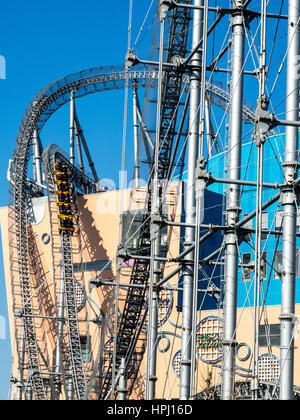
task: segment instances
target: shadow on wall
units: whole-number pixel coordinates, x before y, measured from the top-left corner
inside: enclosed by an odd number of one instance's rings
[[[43,265],[39,251],[34,233],[31,224],[28,227],[28,242],[29,246],[30,266],[35,282],[34,286],[39,289],[40,287],[38,297],[39,301],[38,304],[40,309],[40,313],[45,312],[43,313],[51,318],[46,320],[48,325],[47,332],[50,332],[53,338],[56,337],[56,307],[55,303],[52,298],[48,284],[47,280],[47,275],[44,270]],[[50,319],[53,317],[55,319]]]
[[[103,239],[99,231],[95,225],[95,220],[92,213],[89,209],[87,203],[88,201],[83,195],[78,198],[78,225],[80,234],[82,239],[83,249],[85,248],[91,261],[109,261],[110,259],[103,245]],[[99,298],[101,301],[101,319],[104,314],[106,320],[109,320],[109,326],[107,322],[102,322],[100,326],[99,336],[101,340],[99,348],[99,353],[94,360],[99,363],[100,357],[108,338],[110,338],[109,331],[112,331],[112,324],[113,322],[112,315],[114,311],[113,292],[114,287],[106,285],[97,290]],[[96,276],[101,275],[101,279],[107,280],[114,278],[114,274],[111,268],[111,264],[110,263],[106,269],[96,272]],[[94,365],[93,370],[97,367]]]

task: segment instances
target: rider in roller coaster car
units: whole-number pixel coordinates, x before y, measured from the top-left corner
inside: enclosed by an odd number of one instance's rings
[[[73,216],[73,211],[71,206],[69,205],[64,205],[64,204],[59,206],[59,213],[60,215]]]
[[[61,219],[60,222],[60,227],[63,229],[74,230],[75,227],[74,224],[73,220],[68,218],[64,218],[66,219]]]

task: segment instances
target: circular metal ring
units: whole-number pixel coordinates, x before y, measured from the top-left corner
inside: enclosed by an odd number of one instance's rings
[[[47,245],[50,241],[50,235],[48,233],[44,233],[41,238],[43,244]]]
[[[236,356],[239,361],[243,362],[248,360],[250,356],[251,352],[249,345],[245,343],[240,343],[236,348]],[[239,356],[238,352],[242,347],[246,347],[247,351],[248,351],[246,355],[247,356],[241,357]]]
[[[160,336],[158,341],[157,346],[158,351],[162,353],[166,353],[169,350],[170,346],[170,340],[167,336],[163,334],[163,335]],[[167,340],[167,343],[165,347],[163,348],[159,347],[159,344],[161,340],[162,340],[165,339]]]

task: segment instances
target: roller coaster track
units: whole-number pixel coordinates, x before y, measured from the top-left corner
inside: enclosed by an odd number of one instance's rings
[[[87,379],[84,371],[80,339],[79,326],[77,316],[77,307],[74,281],[72,241],[72,232],[68,230],[62,230],[59,227],[60,245],[60,259],[64,283],[66,315],[67,315],[66,330],[67,328],[69,362],[72,372],[74,389],[77,400],[84,400],[88,399],[87,390]],[[44,151],[43,156],[44,167],[47,168],[47,184],[49,196],[55,192],[55,176],[53,172],[54,165],[63,164],[66,169],[71,190],[72,190],[71,200],[72,216],[65,217],[74,219],[77,211],[76,187],[86,194],[98,192],[96,183],[82,172],[73,166],[62,154],[58,152],[56,146],[52,145]],[[50,214],[50,218],[52,214],[50,200],[49,198]],[[56,209],[56,219],[57,217],[57,207]],[[69,369],[69,366],[64,367]]]
[[[37,344],[33,316],[33,307],[31,302],[32,288],[30,276],[30,266],[27,229],[28,221],[28,210],[26,206],[28,195],[32,195],[32,183],[28,181],[27,176],[31,145],[33,134],[36,129],[40,132],[47,121],[55,111],[70,101],[70,93],[74,92],[74,98],[79,98],[97,92],[125,88],[125,81],[128,80],[130,89],[134,84],[138,87],[145,87],[147,83],[152,83],[154,88],[157,84],[158,72],[154,70],[148,70],[144,67],[137,66],[133,71],[125,72],[124,66],[112,67],[100,67],[80,72],[55,81],[39,92],[32,101],[27,109],[20,125],[10,169],[10,206],[13,212],[14,224],[14,233],[16,244],[16,253],[21,296],[22,308],[24,316],[25,332],[25,345],[29,369],[32,373],[31,378],[35,398],[43,400],[46,396],[39,361],[39,350]],[[208,85],[207,90],[212,93],[211,100],[218,106],[226,108],[230,99],[228,92],[220,86]],[[244,109],[244,120],[253,122],[255,118],[254,112],[245,104]],[[183,82],[188,84],[189,80],[188,76],[183,76]],[[40,194],[40,189],[36,188],[37,193]]]
[[[99,398],[104,399],[108,397],[111,389],[116,385],[112,383],[113,379],[113,369],[118,370],[121,364],[122,358],[125,358],[125,366],[129,365],[131,358],[139,337],[139,330],[138,326],[141,321],[143,309],[146,310],[146,287],[142,289],[138,286],[147,286],[150,276],[150,263],[149,259],[150,255],[150,240],[151,220],[150,222],[152,196],[149,188],[147,196],[146,209],[143,220],[137,248],[137,252],[148,258],[134,260],[130,281],[133,286],[129,290],[126,297],[124,309],[122,314],[116,339],[115,361],[112,356],[103,381]],[[170,169],[170,163],[176,129],[178,109],[182,90],[182,84],[184,77],[184,73],[176,68],[165,70],[163,80],[163,90],[161,106],[161,112],[158,165],[158,179],[161,181],[165,180]],[[166,58],[167,62],[171,62],[173,57],[184,57],[186,52],[188,33],[188,26],[190,19],[190,13],[188,9],[180,8],[176,8],[173,12],[171,18],[168,43],[167,56]],[[142,358],[141,353],[138,360],[135,364],[133,377],[136,378]],[[153,171],[151,171],[150,184],[154,175]],[[186,0],[184,3],[190,3],[190,0]],[[132,387],[129,385],[129,394]]]

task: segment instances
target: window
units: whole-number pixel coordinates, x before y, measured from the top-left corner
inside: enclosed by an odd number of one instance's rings
[[[276,211],[275,214],[275,229],[276,231],[280,232],[282,231],[283,217],[283,211]]]
[[[246,282],[250,282],[251,280],[251,273],[255,271],[255,259],[254,257],[252,261],[252,257],[251,253],[246,253],[242,255],[243,276],[243,281]],[[262,255],[261,264],[261,275],[263,280],[266,280],[267,274],[267,254],[265,251]]]
[[[296,232],[299,233],[300,233],[300,211],[298,208],[297,217]]]
[[[267,276],[267,253],[265,252],[263,252],[262,257],[262,262],[261,260],[262,268],[262,279],[265,280],[266,280]]]
[[[242,262],[243,268],[242,266],[243,280],[244,282],[248,282],[251,281],[251,272],[253,272],[254,265],[251,261],[251,253],[244,253],[242,257]]]
[[[268,325],[260,325],[259,328],[259,346],[262,347],[279,347],[280,345],[280,324],[272,324]]]
[[[268,231],[268,212],[263,212],[262,215],[262,230]],[[266,240],[268,236],[268,234],[267,233],[263,233],[262,236],[262,240]]]
[[[82,335],[84,336],[80,336],[80,340],[82,357],[84,363],[87,363],[91,361],[91,336],[89,335]]]
[[[253,229],[253,219],[250,220],[246,223],[245,223],[243,227],[247,229]],[[245,218],[249,215],[247,214],[245,214],[244,217]]]
[[[282,252],[281,250],[275,252],[274,265],[274,279],[281,279],[282,275]]]
[[[282,261],[283,257],[282,254],[282,250],[279,250],[275,252],[274,265],[274,279],[281,279],[283,271]],[[296,252],[296,277],[299,277],[299,249],[297,249]]]
[[[275,230],[280,231],[282,231],[283,221],[283,211],[276,211],[275,218]],[[296,230],[297,233],[300,233],[300,210],[298,209],[297,217]]]
[[[126,248],[130,250],[136,250],[138,246],[138,239],[140,235],[140,229],[143,222],[143,212],[132,212],[128,211],[123,214],[122,219],[122,241],[126,243]],[[149,240],[149,246],[150,244],[150,238]]]
[[[122,219],[122,242],[126,244],[126,249],[132,252],[137,252],[139,247],[139,239],[141,235],[141,227],[143,223],[144,219],[144,213],[141,211],[133,212],[129,211],[123,213]],[[161,237],[161,254],[163,257],[166,256],[168,245],[168,226],[166,225],[161,227],[160,231]],[[150,247],[150,232],[149,234],[149,239],[144,240],[144,244]]]

